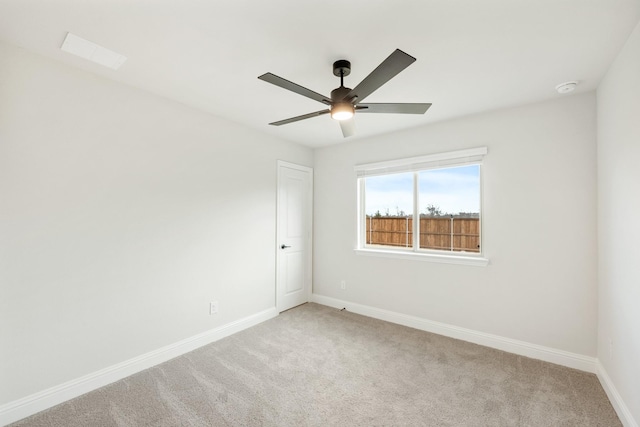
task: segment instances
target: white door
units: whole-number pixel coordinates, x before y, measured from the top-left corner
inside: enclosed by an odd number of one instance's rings
[[[281,312],[309,301],[311,293],[311,244],[312,222],[312,169],[278,160],[277,226],[277,262],[276,285],[276,308]]]

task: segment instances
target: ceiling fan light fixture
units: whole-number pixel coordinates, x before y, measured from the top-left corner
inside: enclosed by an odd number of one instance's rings
[[[354,108],[352,104],[347,102],[342,102],[334,104],[331,108],[331,117],[335,120],[341,121],[351,119],[354,115]]]

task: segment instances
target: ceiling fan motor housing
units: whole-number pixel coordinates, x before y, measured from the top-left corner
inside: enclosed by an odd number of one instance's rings
[[[332,102],[339,102],[344,100],[346,101],[350,101],[344,99],[347,94],[351,91],[351,89],[343,86],[341,86],[331,91],[331,98]]]

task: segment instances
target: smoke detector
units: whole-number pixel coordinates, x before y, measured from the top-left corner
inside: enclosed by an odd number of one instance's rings
[[[571,92],[577,88],[578,82],[576,81],[569,81],[557,85],[555,88],[558,93],[563,94]]]

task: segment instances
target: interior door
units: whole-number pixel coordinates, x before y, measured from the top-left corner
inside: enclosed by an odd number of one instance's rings
[[[278,160],[277,226],[277,248],[276,307],[281,312],[309,301],[311,293],[311,247],[312,224],[312,169],[307,167]]]

